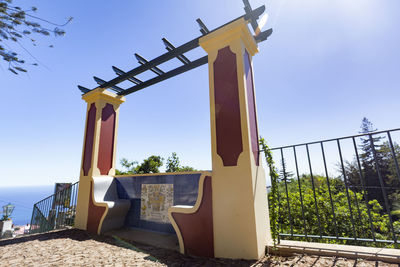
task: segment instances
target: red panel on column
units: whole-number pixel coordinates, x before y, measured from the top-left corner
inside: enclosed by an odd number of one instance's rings
[[[244,57],[244,62],[246,81],[247,98],[249,115],[250,133],[252,150],[254,157],[257,167],[259,164],[259,147],[258,132],[257,123],[256,110],[254,92],[254,88],[252,68],[250,60],[250,57],[246,49]]]
[[[211,177],[207,176],[204,180],[203,189],[203,195],[200,206],[196,212],[191,214],[177,213],[171,213],[178,226],[184,242],[185,254],[204,257],[214,257],[213,223],[212,210],[212,192]]]
[[[82,165],[84,176],[87,176],[91,166],[93,147],[93,143],[96,114],[96,107],[94,103],[92,103],[88,112],[87,117],[86,133],[85,140],[84,152],[83,161],[83,167]]]
[[[100,135],[99,151],[98,160],[98,167],[100,171],[101,175],[107,175],[109,171],[112,167],[112,163],[114,146],[115,121],[116,114],[114,110],[113,105],[110,104],[106,104],[102,111],[102,117]]]
[[[93,199],[93,182],[90,183],[90,184],[89,205],[88,210],[87,231],[94,234],[98,234],[98,230],[101,219],[106,209],[105,207],[97,206],[94,203],[92,197]]]
[[[214,68],[214,84],[215,106],[216,132],[217,154],[221,156],[224,166],[236,166],[239,155],[243,151],[242,142],[240,111],[238,86],[237,71],[236,55],[230,50],[229,46],[219,50],[216,60],[213,64]]]

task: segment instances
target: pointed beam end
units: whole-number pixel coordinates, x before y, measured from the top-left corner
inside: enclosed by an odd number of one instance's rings
[[[204,35],[208,34],[210,32],[208,28],[206,26],[199,17],[197,20],[196,18],[196,21],[198,24],[200,28],[200,32]]]
[[[268,37],[273,33],[273,29],[271,28],[267,30],[262,32],[256,36],[255,35],[255,39],[257,43],[267,40]]]
[[[135,55],[135,57],[140,64],[144,64],[148,62],[145,58],[141,56],[137,53],[133,54]]]
[[[105,82],[105,81],[95,76],[93,76],[93,78],[97,84],[98,83],[100,85],[104,84]]]
[[[169,42],[166,38],[162,38],[163,44],[164,42],[165,48],[169,51],[175,49],[175,45],[174,47],[171,42]]]
[[[79,85],[77,86],[80,91],[84,94],[90,92],[91,90]]]

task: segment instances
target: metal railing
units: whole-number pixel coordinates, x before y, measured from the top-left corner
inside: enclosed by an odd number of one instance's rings
[[[276,162],[280,161],[279,178],[277,182],[278,218],[279,238],[295,240],[373,246],[381,247],[386,246],[398,248],[400,229],[400,173],[399,169],[400,153],[400,146],[393,140],[400,140],[400,129],[388,130],[294,145],[272,148],[271,151]]]
[[[79,183],[77,182],[64,189],[59,191],[52,195],[34,204],[33,209],[29,233],[31,234],[36,233],[41,233],[46,232],[57,229],[61,229],[69,227],[74,225],[74,221],[76,212],[76,207]]]

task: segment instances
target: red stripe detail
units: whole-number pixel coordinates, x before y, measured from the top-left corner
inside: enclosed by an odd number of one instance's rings
[[[115,124],[115,120],[116,114],[114,110],[113,105],[109,104],[106,104],[102,111],[102,117],[100,135],[99,151],[98,160],[98,167],[100,171],[101,175],[108,175],[109,170],[112,168],[112,163],[114,146]]]
[[[98,231],[101,219],[106,209],[105,207],[97,206],[94,204],[93,199],[93,182],[90,183],[90,184],[89,205],[88,210],[87,231],[94,234],[98,234]]]
[[[259,164],[259,146],[258,133],[257,122],[254,90],[253,75],[251,63],[249,54],[246,49],[244,57],[244,62],[246,81],[247,98],[249,115],[250,130],[250,134],[252,150],[257,167]]]
[[[203,196],[199,207],[196,212],[191,214],[177,213],[173,213],[171,214],[178,226],[184,242],[185,254],[204,257],[214,257],[213,223],[212,210],[212,192],[211,177],[207,176],[204,180],[203,187]]]
[[[238,85],[237,70],[236,55],[230,50],[229,46],[219,50],[216,60],[213,64],[214,68],[214,85],[215,107],[216,131],[217,154],[221,156],[224,166],[236,166],[239,155],[243,151],[240,112]]]
[[[85,144],[84,149],[83,164],[82,168],[83,170],[84,176],[87,176],[89,171],[91,167],[92,162],[93,142],[95,125],[96,113],[96,108],[95,103],[92,103],[89,110],[87,114],[87,122],[86,129]]]

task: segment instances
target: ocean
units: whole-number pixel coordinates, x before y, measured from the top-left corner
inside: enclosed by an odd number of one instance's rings
[[[0,187],[0,213],[2,214],[3,210],[3,206],[9,203],[15,206],[14,210],[11,216],[14,225],[25,225],[30,222],[33,208],[33,205],[37,202],[53,194],[54,192],[54,185],[48,185],[44,186],[18,187]]]

